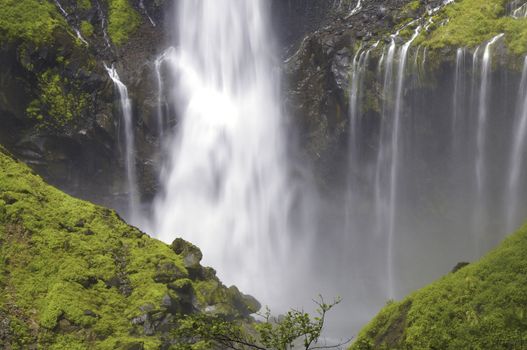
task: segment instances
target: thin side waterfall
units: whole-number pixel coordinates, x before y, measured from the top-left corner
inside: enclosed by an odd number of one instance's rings
[[[489,94],[489,87],[491,83],[491,76],[490,76],[492,64],[491,48],[504,34],[499,34],[490,40],[485,47],[481,64],[480,85],[478,104],[477,132],[476,139],[476,173],[477,193],[478,213],[478,221],[485,220],[486,212],[486,207],[485,188],[487,178],[486,173],[486,150],[487,144],[486,137],[488,133],[487,126],[488,122]]]
[[[107,20],[105,15],[100,4],[99,0],[96,0],[97,13],[100,18],[101,24],[101,28],[106,45],[109,49],[111,47],[110,40],[109,36],[107,32]]]
[[[170,48],[164,51],[160,56],[155,59],[154,65],[158,92],[157,115],[158,137],[161,144],[163,143],[165,131],[167,124],[166,115],[168,107],[167,107],[165,86],[164,79],[162,71],[164,64],[168,61],[176,59],[176,53],[174,48],[170,46]]]
[[[58,0],[55,0],[55,4],[56,4],[60,11],[63,15],[68,23],[70,22],[70,16],[68,12],[66,11]],[[89,46],[89,43],[84,39],[79,30],[79,29],[72,25],[72,27],[78,39],[86,45]]]
[[[177,124],[175,131],[165,130],[170,153],[161,178],[163,191],[154,202],[155,231],[160,239],[169,242],[180,236],[198,245],[204,252],[204,263],[215,267],[224,282],[236,284],[244,292],[252,293],[266,303],[273,305],[287,302],[284,298],[286,288],[291,287],[299,276],[296,266],[308,267],[303,247],[311,240],[304,230],[293,245],[292,238],[296,232],[293,227],[293,200],[299,208],[304,203],[298,185],[291,177],[292,165],[287,156],[285,121],[280,105],[280,75],[273,62],[276,55],[270,30],[269,2],[264,0],[183,0],[178,2],[174,21],[178,38],[170,60],[165,61],[176,78],[172,83],[169,103],[176,112]]]
[[[362,8],[362,0],[357,0],[356,6],[353,8],[348,16],[349,17],[350,17],[358,13]]]
[[[380,63],[384,62],[383,93],[384,98],[383,100],[381,126],[378,148],[378,152],[376,164],[375,179],[375,187],[374,191],[375,195],[375,222],[378,227],[374,230],[380,235],[388,229],[386,224],[387,210],[387,204],[388,200],[385,197],[385,182],[386,165],[389,160],[389,153],[390,149],[386,146],[389,142],[391,126],[391,121],[389,115],[390,106],[389,101],[392,94],[394,57],[396,46],[394,37],[393,36],[386,53]],[[381,64],[378,68],[382,68]]]
[[[404,97],[403,93],[405,78],[405,73],[408,51],[412,43],[417,37],[422,27],[418,25],[411,39],[401,47],[399,58],[399,65],[397,78],[395,106],[394,111],[391,144],[392,153],[391,157],[390,176],[390,194],[389,209],[388,244],[387,261],[388,259],[388,275],[389,297],[394,299],[395,295],[394,262],[394,254],[395,234],[398,187],[398,178],[400,162],[399,162],[401,143],[401,117],[404,101]]]
[[[524,170],[525,158],[525,150],[527,146],[527,56],[524,63],[518,98],[518,108],[517,116],[514,128],[512,147],[509,169],[509,177],[507,185],[506,205],[507,211],[507,232],[512,232],[524,217],[519,216],[521,203],[520,198],[522,186],[521,175]]]
[[[140,215],[139,206],[139,194],[137,184],[135,158],[135,146],[133,128],[133,120],[131,102],[126,85],[121,81],[115,67],[105,67],[119,94],[120,100],[120,104],[122,115],[122,119],[124,122],[124,155],[126,174],[126,182],[128,202],[128,210],[127,215],[132,224],[138,224]]]
[[[462,104],[465,98],[465,48],[458,48],[456,54],[456,61],[454,81],[453,104],[452,132],[455,134],[456,130],[459,129],[460,120],[463,115]]]
[[[527,17],[527,2],[524,0],[514,0],[507,5],[507,9],[508,15],[514,18],[523,18]]]

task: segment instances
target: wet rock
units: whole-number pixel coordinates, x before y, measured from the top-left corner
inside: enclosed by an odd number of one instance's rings
[[[451,271],[451,273],[454,273],[465,267],[469,265],[471,263],[465,262],[460,262],[456,264]]]
[[[154,277],[154,280],[159,283],[164,283],[166,284],[174,281],[178,279],[186,277],[185,273],[179,270],[175,264],[171,262],[167,262],[162,264],[157,267],[156,274]]]
[[[176,238],[171,245],[172,250],[177,254],[183,257],[184,266],[188,269],[201,269],[200,262],[203,256],[199,248],[192,244],[180,238]]]
[[[258,312],[260,310],[261,306],[257,299],[252,296],[241,293],[236,286],[231,286],[228,290],[229,301],[234,307],[243,317],[247,317],[251,314]]]

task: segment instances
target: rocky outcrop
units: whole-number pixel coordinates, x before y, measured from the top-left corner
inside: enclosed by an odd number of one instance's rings
[[[257,312],[261,305],[253,298],[243,294],[235,287],[226,288],[216,276],[214,270],[200,265],[201,253],[198,248],[189,243],[179,239],[170,246],[149,237],[135,228],[124,223],[115,212],[71,197],[46,184],[28,168],[0,149],[0,348],[30,348],[167,349],[172,343],[171,332],[184,315],[199,313],[218,315],[225,319],[251,322],[250,314]]]
[[[368,95],[368,109],[361,112],[361,118],[367,120],[374,131],[380,120],[380,107],[383,103],[382,82],[377,76],[379,59],[391,40],[391,35],[401,31],[395,38],[398,47],[412,35],[414,27],[406,27],[411,23],[420,24],[422,29],[411,50],[427,63],[420,73],[426,80],[419,87],[425,94],[436,95],[445,77],[453,74],[457,47],[475,47],[490,39],[501,31],[506,33],[505,45],[499,44],[503,54],[499,56],[499,64],[505,68],[504,73],[518,71],[523,59],[522,53],[527,50],[524,43],[516,40],[525,32],[520,22],[507,16],[504,2],[486,7],[472,2],[459,4],[450,12],[451,18],[440,8],[446,4],[441,0],[424,0],[420,1],[398,0],[382,1],[381,0],[363,1],[360,11],[353,14],[351,10],[356,2],[343,1],[341,6],[330,11],[324,25],[304,38],[297,51],[286,60],[285,65],[288,100],[288,107],[300,127],[303,147],[314,162],[318,178],[323,187],[330,183],[338,187],[343,184],[347,158],[349,124],[351,77],[355,54],[375,46],[375,50],[371,51],[365,87],[362,91]],[[463,27],[471,17],[478,18],[488,16],[489,24],[475,24],[469,28]],[[406,94],[410,100],[413,93],[410,87],[405,87]],[[417,47],[421,47],[421,53],[415,53]]]

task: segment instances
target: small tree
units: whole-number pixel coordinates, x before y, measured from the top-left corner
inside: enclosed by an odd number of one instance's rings
[[[351,339],[336,345],[317,345],[323,329],[327,312],[340,302],[340,298],[335,299],[332,303],[325,303],[320,295],[319,299],[314,301],[318,307],[316,311],[318,315],[314,317],[303,311],[292,309],[282,316],[277,318],[272,316],[268,307],[262,315],[263,321],[250,325],[235,321],[228,321],[220,317],[201,314],[187,316],[182,320],[178,329],[173,332],[178,344],[174,347],[178,350],[222,349],[245,350],[251,349],[262,350],[288,350],[300,345],[306,350],[323,349],[338,349],[350,342]]]

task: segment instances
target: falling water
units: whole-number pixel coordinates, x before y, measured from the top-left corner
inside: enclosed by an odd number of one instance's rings
[[[132,108],[130,99],[128,95],[128,90],[126,86],[120,79],[116,69],[113,67],[105,67],[119,94],[120,98],[120,105],[122,114],[122,118],[124,122],[124,155],[126,174],[126,182],[128,198],[128,210],[127,215],[131,223],[137,225],[140,220],[139,201],[136,176],[135,155],[134,135],[133,130]]]
[[[391,123],[389,115],[389,101],[391,96],[394,59],[396,46],[394,37],[392,37],[387,53],[382,56],[381,63],[384,61],[383,96],[383,103],[381,125],[376,168],[375,179],[375,187],[374,191],[375,195],[375,222],[377,226],[375,231],[380,233],[388,231],[386,224],[387,211],[386,204],[389,201],[384,197],[386,196],[385,183],[386,164],[390,162],[389,155],[390,149],[386,146],[390,137]],[[382,69],[382,64],[378,67]]]
[[[391,149],[392,150],[390,172],[390,190],[388,240],[388,250],[387,255],[388,265],[388,277],[389,297],[393,298],[395,294],[394,265],[394,250],[395,236],[396,214],[398,180],[399,168],[400,164],[399,160],[399,156],[401,144],[401,117],[403,106],[403,93],[405,77],[405,71],[408,52],[409,47],[419,34],[422,27],[418,26],[415,31],[411,39],[402,46],[399,56],[399,64],[396,89],[395,106],[394,110]]]
[[[66,11],[58,0],[55,0],[55,4],[56,4],[60,11],[68,22],[70,21],[70,16],[67,11]],[[88,46],[89,46],[89,44],[80,33],[79,29],[74,26],[72,26],[73,29],[76,34],[77,38],[83,43]]]
[[[295,274],[295,264],[303,263],[302,245],[309,240],[306,236],[296,242],[293,256],[291,221],[294,200],[301,206],[296,185],[290,178],[292,168],[286,154],[285,131],[285,120],[281,112],[279,96],[279,73],[273,64],[274,51],[272,37],[269,28],[269,3],[264,0],[182,0],[178,4],[175,30],[178,34],[177,49],[172,51],[173,58],[167,61],[177,79],[174,83],[176,97],[170,101],[177,112],[178,125],[170,143],[170,162],[166,166],[162,176],[164,191],[155,201],[156,231],[160,239],[169,242],[179,235],[196,244],[204,251],[205,263],[215,267],[225,282],[234,283],[246,292],[253,293],[265,302],[275,304],[284,298],[284,286],[291,282],[287,273]]]
[[[500,34],[490,40],[485,47],[481,64],[480,82],[480,86],[478,102],[478,112],[476,138],[476,173],[477,195],[477,205],[479,209],[476,213],[477,221],[482,222],[486,216],[487,210],[485,194],[486,194],[485,187],[487,178],[486,173],[486,154],[488,127],[488,110],[490,77],[492,60],[491,51],[492,46],[504,35]]]
[[[348,16],[349,17],[350,17],[358,13],[362,8],[362,0],[357,0],[356,6],[354,7]]]
[[[522,77],[518,97],[518,105],[517,118],[514,129],[512,148],[509,167],[510,171],[507,186],[506,204],[507,212],[507,231],[513,231],[523,218],[519,215],[521,203],[520,198],[522,181],[520,176],[524,168],[525,158],[525,149],[527,145],[527,56],[524,62]]]
[[[510,2],[507,7],[508,13],[511,17],[516,18],[523,18],[527,17],[527,2],[524,0],[515,0],[511,2]]]
[[[465,93],[464,89],[465,85],[465,48],[458,48],[456,54],[456,60],[454,81],[453,104],[453,110],[452,127],[453,133],[460,128],[459,127],[460,120],[463,114],[463,110],[461,108],[462,102],[465,98]]]
[[[105,15],[100,4],[99,0],[96,0],[97,13],[100,18],[101,22],[101,27],[104,39],[107,47],[109,48],[111,47],[110,40],[109,36],[107,32],[107,20]]]
[[[163,52],[160,56],[155,59],[154,65],[158,91],[157,94],[158,98],[157,111],[158,137],[161,143],[163,143],[165,130],[167,126],[166,114],[168,110],[166,99],[165,83],[164,82],[162,69],[163,69],[165,63],[170,61],[176,59],[176,53],[174,48],[170,46],[170,48]]]

